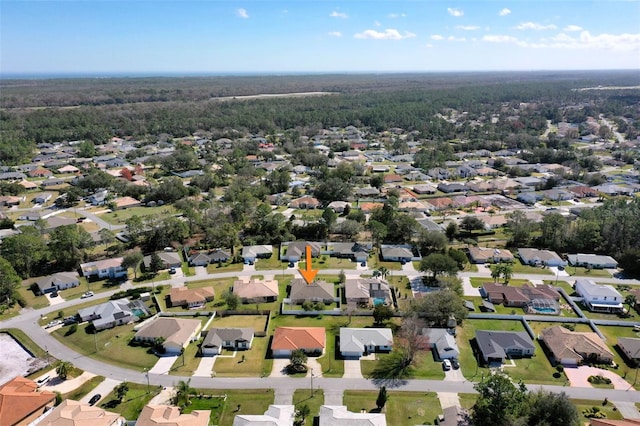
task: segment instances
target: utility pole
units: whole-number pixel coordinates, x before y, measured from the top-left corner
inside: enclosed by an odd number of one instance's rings
[[[311,368],[310,382],[311,392],[311,396],[315,395],[314,394],[313,385],[313,368]]]
[[[146,368],[144,370],[145,377],[146,375],[147,385],[147,394],[151,393],[150,392],[149,372],[149,370],[150,369]]]
[[[94,325],[94,334],[93,332],[94,338],[95,350],[96,354],[98,352],[97,335],[97,331]]]

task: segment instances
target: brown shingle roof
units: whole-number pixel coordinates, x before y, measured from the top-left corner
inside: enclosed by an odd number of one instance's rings
[[[172,306],[188,305],[198,303],[204,303],[211,300],[215,297],[215,293],[212,287],[207,287],[192,289],[185,287],[180,287],[178,288],[172,288],[170,292],[170,299]]]
[[[566,359],[575,359],[582,362],[583,355],[595,354],[602,359],[612,359],[614,356],[597,334],[592,332],[572,332],[561,326],[555,326],[542,330],[542,338],[548,348],[557,360]]]

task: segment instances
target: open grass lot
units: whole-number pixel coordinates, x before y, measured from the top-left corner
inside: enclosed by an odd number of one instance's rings
[[[522,264],[520,260],[516,259],[512,264],[512,270],[514,274],[534,274],[541,275],[539,274],[548,275],[555,275],[552,271],[547,268],[538,267]]]
[[[317,389],[312,392],[310,389],[297,389],[293,395],[293,403],[296,408],[306,404],[310,410],[310,414],[305,420],[304,425],[312,425],[316,424],[314,420],[319,414],[320,406],[324,404],[324,395],[322,389]]]
[[[387,391],[388,399],[384,410],[388,426],[413,426],[417,424],[434,424],[435,418],[443,412],[438,399],[436,393],[409,392]],[[349,411],[358,412],[365,410],[368,412],[378,412],[375,403],[378,391],[348,391],[344,392],[343,402]]]
[[[312,258],[312,269],[356,269],[357,264],[350,259],[342,258],[331,257],[327,255],[323,255],[316,258]],[[302,261],[298,263],[299,269],[306,269],[306,262]]]
[[[212,274],[226,272],[233,272],[242,271],[244,264],[242,263],[235,263],[228,262],[220,264],[216,263],[207,265],[206,267],[207,273]]]
[[[52,332],[52,335],[62,343],[79,353],[107,363],[141,371],[145,368],[151,368],[156,362],[158,358],[145,347],[134,347],[129,344],[135,333],[133,330],[133,324],[119,326],[98,332],[95,336],[96,340],[94,342],[94,335],[86,332],[86,329],[89,324],[81,324],[76,332],[69,335],[65,335],[71,326],[66,326]],[[98,352],[95,350],[97,340]]]
[[[95,376],[90,379],[79,387],[72,391],[62,395],[63,400],[70,399],[78,401],[88,394],[100,384],[105,378],[101,376]]]
[[[287,267],[288,262],[281,262],[279,256],[277,247],[274,247],[272,251],[273,253],[271,257],[267,259],[258,259],[255,263],[255,270],[276,270],[284,268],[282,266]]]
[[[197,341],[189,344],[184,351],[183,355],[179,356],[169,371],[169,375],[186,376],[192,376],[196,369],[197,369],[202,358],[199,355],[199,348],[202,338]]]
[[[608,270],[604,269],[589,269],[580,267],[566,266],[566,272],[573,276],[580,276],[591,277],[598,278],[596,277],[607,278],[611,278],[612,274]]]
[[[145,405],[160,391],[160,387],[151,387],[151,392],[147,394],[147,386],[128,382],[129,390],[120,403],[116,397],[115,390],[108,394],[100,405],[100,407],[109,411],[118,413],[128,420],[133,420],[137,419]]]
[[[489,282],[493,282],[493,279],[489,277],[485,278],[481,277],[470,277],[470,281],[473,287],[480,288],[484,283]],[[516,287],[522,287],[526,283],[530,283],[530,281],[525,279],[511,279],[508,284],[509,286]],[[499,280],[498,283],[503,284],[503,280]]]
[[[581,424],[586,423],[591,420],[582,414],[584,410],[595,407],[599,408],[601,412],[605,413],[607,419],[616,420],[624,419],[623,418],[620,412],[614,409],[614,405],[610,403],[603,407],[601,400],[592,400],[573,399],[569,400],[576,406],[580,415]]]
[[[21,297],[25,300],[27,306],[34,309],[38,309],[49,306],[49,300],[47,296],[43,295],[35,295],[33,291],[30,290],[29,285],[25,286],[23,285],[17,290]],[[21,309],[18,305],[18,311]]]
[[[125,224],[126,220],[134,216],[144,217],[146,216],[165,217],[176,213],[174,206],[164,205],[166,206],[150,207],[136,207],[105,213],[100,215],[100,218],[113,225]]]
[[[403,268],[400,262],[394,262],[384,261],[380,260],[379,256],[377,254],[369,257],[368,261],[368,265],[370,269],[379,269],[383,267],[387,268],[390,271],[399,271]]]
[[[141,283],[153,284],[157,282],[168,280],[172,277],[166,269],[165,271],[161,271],[154,275],[152,274],[138,274],[137,279],[132,280],[137,284],[143,284]]]
[[[421,351],[416,357],[416,365],[410,378],[423,379],[441,380],[445,377],[441,362],[435,361],[432,351]],[[362,376],[366,378],[371,376],[377,366],[379,360],[390,355],[387,354],[376,354],[376,360],[360,360]]]
[[[274,398],[273,390],[268,389],[264,390],[196,390],[197,395],[202,394],[203,398],[197,397],[192,397],[190,405],[183,410],[184,413],[189,413],[195,410],[211,410],[210,424],[222,426],[232,426],[236,415],[241,414],[261,415],[267,410],[269,405],[273,404]]]
[[[267,315],[230,315],[228,316],[216,316],[211,323],[210,328],[218,328],[241,327],[248,327],[252,328],[256,331],[260,331],[264,330],[267,319]]]

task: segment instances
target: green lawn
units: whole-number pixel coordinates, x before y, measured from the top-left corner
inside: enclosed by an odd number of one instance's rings
[[[493,282],[493,279],[489,277],[485,278],[481,277],[470,277],[470,281],[473,287],[479,288],[483,286],[481,285],[488,282]],[[511,279],[508,284],[510,286],[517,287],[521,287],[526,283],[530,283],[530,281],[525,279]],[[503,284],[503,280],[499,280],[498,283]]]
[[[258,259],[255,263],[255,270],[280,270],[284,267],[286,270],[287,266],[287,262],[281,262],[279,256],[277,247],[273,247],[273,253],[271,257],[267,259]]]
[[[198,340],[200,341],[190,343],[184,351],[183,355],[178,357],[169,372],[170,375],[185,376],[192,376],[196,369],[197,369],[202,358],[199,355],[199,346],[202,339]]]
[[[47,296],[43,295],[35,295],[34,292],[30,290],[28,286],[23,286],[18,289],[18,292],[22,297],[25,301],[27,306],[34,309],[38,309],[43,308],[49,306],[49,300]],[[18,311],[21,309],[18,305],[17,309]]]
[[[70,399],[78,401],[84,397],[88,394],[100,384],[105,378],[101,376],[95,376],[90,379],[84,383],[79,387],[72,391],[62,395],[63,400]]]
[[[324,404],[324,395],[322,389],[314,389],[313,393],[310,389],[297,389],[293,395],[293,403],[296,408],[306,404],[310,410],[310,414],[305,420],[304,425],[315,425],[314,418],[319,415],[320,406]]]
[[[65,326],[55,331],[51,334],[62,343],[79,353],[107,363],[141,371],[145,368],[150,368],[156,363],[158,358],[147,347],[136,347],[129,344],[135,333],[133,329],[134,324],[119,326],[98,332],[96,335],[85,332],[88,324],[80,326],[76,332],[67,336],[66,334],[71,326]],[[97,342],[98,352],[95,351]]]
[[[463,408],[469,410],[474,406],[476,401],[478,397],[478,394],[459,393],[458,395],[460,403],[462,407]]]
[[[255,337],[252,343],[251,349],[243,351],[237,351],[235,357],[218,357],[213,368],[216,376],[223,377],[261,377],[268,376],[271,372],[273,363],[273,359],[267,357],[268,351],[269,337]],[[222,355],[230,355],[233,353],[225,350]],[[239,318],[237,317],[228,317],[231,318]]]
[[[607,419],[617,420],[624,419],[618,410],[614,410],[614,404],[609,403],[605,406],[601,405],[603,401],[597,400],[590,400],[572,399],[570,400],[576,407],[581,417],[581,422],[587,422],[590,420],[581,413],[585,410],[589,408],[596,407],[601,411],[606,414]]]
[[[412,379],[425,379],[440,380],[444,379],[444,373],[441,362],[436,362],[431,351],[421,351],[416,357],[416,361],[414,370],[411,376]],[[378,364],[378,361],[390,355],[388,354],[376,354],[376,360],[360,360],[362,376],[366,378],[371,377]]]
[[[312,258],[312,269],[356,269],[357,264],[349,259],[341,258],[331,257],[327,255],[323,255],[316,258]],[[306,269],[306,262],[302,261],[298,263],[298,269]]]
[[[368,265],[370,269],[379,269],[384,267],[391,271],[399,271],[403,268],[400,262],[396,262],[384,261],[380,260],[379,256],[377,255],[370,256],[368,260]]]
[[[566,272],[573,276],[599,277],[606,278],[610,278],[612,277],[611,273],[604,269],[588,269],[581,267],[566,266]]]
[[[322,367],[322,373],[324,377],[342,377],[344,373],[344,362],[340,355],[339,346],[336,350],[336,334],[332,331],[328,331],[327,336],[325,354],[317,360]]]
[[[221,316],[217,315],[211,323],[210,328],[218,328],[241,327],[248,327],[252,328],[256,331],[263,331],[267,320],[267,315],[237,315]]]
[[[512,264],[512,270],[514,274],[535,274],[554,275],[554,273],[547,268],[537,267],[522,264],[520,260],[516,259]]]
[[[436,417],[443,413],[436,393],[387,391],[388,399],[384,410],[388,426],[413,426],[417,424],[434,424]],[[344,392],[343,402],[351,412],[360,412],[363,410],[367,412],[378,412],[375,403],[378,393],[377,391],[348,391]]]
[[[577,304],[581,309],[586,317],[592,319],[601,319],[623,321],[627,321],[635,323],[640,323],[640,314],[633,309],[630,311],[628,316],[620,316],[614,313],[598,313],[589,311],[583,304],[579,303]],[[625,309],[628,306],[624,305]]]
[[[617,349],[617,342],[619,337],[637,338],[640,337],[640,333],[634,331],[632,327],[599,326],[598,328],[606,338],[605,342],[614,355],[614,362],[620,366],[617,372],[622,376],[634,374],[635,367],[627,364],[627,359],[622,355],[620,350]]]
[[[125,224],[126,220],[136,215],[142,218],[146,216],[166,217],[176,213],[175,207],[168,205],[163,206],[151,207],[134,207],[122,210],[119,210],[99,215],[102,220],[114,225]]]
[[[190,405],[183,410],[184,413],[190,413],[195,410],[211,410],[210,424],[222,426],[232,426],[234,419],[237,414],[249,414],[253,415],[262,414],[267,410],[269,405],[273,403],[274,397],[273,390],[221,390],[217,391],[205,390],[197,390],[198,397],[192,397]]]
[[[151,392],[147,393],[147,385],[128,383],[129,390],[121,402],[118,401],[115,394],[115,390],[108,394],[100,405],[100,407],[109,411],[118,413],[128,420],[133,420],[137,419],[145,405],[160,391],[161,387],[151,387]]]
[[[236,263],[226,262],[228,263],[217,264],[219,263],[211,264],[207,265],[206,269],[208,274],[212,274],[226,272],[234,272],[243,270],[244,264],[242,263]]]

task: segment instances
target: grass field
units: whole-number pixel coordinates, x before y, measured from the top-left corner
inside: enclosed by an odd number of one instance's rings
[[[387,391],[388,399],[384,410],[388,426],[413,426],[417,424],[433,424],[436,417],[442,413],[440,403],[435,393],[411,392]],[[367,412],[378,412],[375,403],[378,393],[377,391],[344,391],[343,403],[349,411],[356,412],[360,412],[363,410]]]
[[[349,259],[341,258],[331,257],[327,255],[323,255],[316,258],[312,258],[312,269],[356,269],[357,264]],[[306,262],[302,261],[298,263],[298,269],[306,269]]]
[[[202,358],[199,355],[199,346],[202,339],[198,340],[200,341],[190,343],[185,349],[183,354],[176,359],[169,372],[170,375],[185,376],[192,376],[196,369],[197,369]]]
[[[63,400],[70,399],[78,401],[84,397],[88,394],[100,384],[105,378],[101,376],[95,376],[90,379],[84,383],[79,387],[72,391],[62,395]]]
[[[212,274],[226,272],[232,272],[243,271],[244,263],[236,263],[226,262],[228,263],[217,264],[219,263],[210,264],[206,266],[207,273]]]
[[[191,404],[182,411],[188,414],[194,410],[211,410],[210,424],[222,426],[232,426],[236,415],[239,414],[262,415],[274,401],[274,394],[272,389],[265,390],[221,390],[217,391],[205,390],[197,390],[196,394],[203,394],[202,398],[196,397],[191,399]]]
[[[267,358],[269,337],[255,337],[252,343],[251,349],[243,351],[237,351],[235,357],[218,357],[213,368],[216,376],[223,377],[260,377],[270,375],[274,360]],[[233,352],[224,351],[223,355],[229,355]]]
[[[581,267],[566,266],[566,272],[573,276],[578,276],[595,277],[610,278],[612,277],[611,273],[604,269],[588,269]]]
[[[462,407],[463,408],[469,410],[474,406],[476,401],[478,397],[478,394],[473,394],[459,393],[458,395],[460,403]]]
[[[596,407],[605,414],[607,419],[615,420],[619,420],[623,418],[619,411],[615,410],[613,405],[609,403],[605,406],[602,405],[602,401],[596,400],[590,400],[572,399],[570,400],[576,407],[580,415],[581,424],[585,422],[589,422],[590,419],[583,415],[583,411],[590,408]]]
[[[166,206],[150,207],[134,207],[102,214],[99,217],[103,220],[111,224],[116,225],[125,224],[126,220],[134,216],[145,217],[145,216],[166,217],[170,215],[175,214],[176,210],[173,206],[164,205]]]
[[[267,315],[230,315],[228,316],[216,316],[211,323],[210,328],[218,328],[241,327],[248,327],[252,328],[256,331],[260,331],[264,330],[267,319]]]
[[[512,270],[514,274],[524,274],[551,275],[555,275],[552,271],[547,268],[536,267],[522,264],[518,258],[512,264]]]
[[[286,270],[288,262],[281,262],[279,258],[278,252],[278,248],[273,248],[272,253],[273,253],[271,257],[267,259],[258,259],[255,263],[255,270],[280,270],[284,267]]]
[[[111,329],[103,330],[94,335],[86,332],[88,324],[79,326],[75,334],[65,335],[71,326],[66,326],[54,331],[52,335],[62,343],[79,353],[107,363],[141,371],[145,368],[150,368],[156,363],[158,358],[145,347],[135,347],[128,344],[134,336],[133,324],[118,326]],[[96,353],[96,343],[98,348]]]
[[[313,392],[309,389],[297,389],[293,395],[293,403],[296,408],[298,408],[303,405],[307,405],[310,410],[310,414],[305,420],[304,425],[315,425],[314,418],[319,415],[320,406],[324,404],[324,395],[322,389],[315,389]]]
[[[598,328],[606,338],[605,342],[614,355],[614,362],[621,367],[618,369],[621,370],[616,372],[622,376],[629,374],[635,374],[635,366],[629,365],[626,356],[623,356],[620,350],[616,346],[619,337],[638,338],[640,337],[640,332],[635,332],[632,327],[599,326]]]
[[[441,362],[435,361],[432,351],[421,351],[416,357],[415,367],[410,378],[415,379],[425,379],[440,380],[444,379],[444,373]],[[388,356],[388,354],[376,354],[376,360],[360,360],[362,376],[366,378],[371,377],[378,364],[378,361]]]
[[[115,390],[106,396],[103,403],[99,404],[101,408],[121,414],[126,420],[133,420],[137,419],[145,405],[160,391],[160,387],[152,387],[150,393],[147,393],[147,386],[128,382],[129,390],[120,403],[116,397]]]

